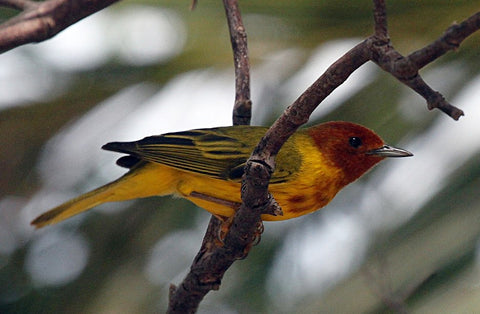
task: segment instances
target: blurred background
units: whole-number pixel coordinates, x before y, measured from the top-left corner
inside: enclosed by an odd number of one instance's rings
[[[230,42],[221,1],[201,0],[194,12],[189,10],[190,1],[129,0],[117,4],[81,21],[47,42],[17,48],[0,56],[0,313],[145,313],[166,311],[169,283],[178,284],[185,275],[201,243],[210,215],[184,200],[161,197],[104,205],[60,224],[35,231],[28,223],[42,212],[70,198],[118,177],[125,171],[114,164],[119,155],[99,148],[108,141],[136,140],[149,135],[194,128],[230,125],[234,93],[234,80]],[[343,190],[329,206],[319,212],[289,221],[266,223],[261,243],[253,249],[247,259],[235,263],[225,275],[220,291],[208,293],[198,313],[388,313],[407,309],[414,313],[472,313],[480,311],[480,58],[479,33],[467,39],[457,51],[449,53],[421,71],[426,81],[466,114],[457,122],[437,111],[428,112],[425,100],[370,63],[359,69],[314,112],[309,124],[332,120],[347,120],[371,127],[389,143],[413,151],[414,158],[387,160],[353,185]],[[248,35],[252,75],[253,124],[269,126],[335,59],[373,32],[371,0],[239,1]],[[461,21],[479,10],[478,1],[409,1],[387,0],[390,35],[396,48],[405,55],[435,40],[455,21]],[[1,8],[0,17],[5,21],[14,11]]]

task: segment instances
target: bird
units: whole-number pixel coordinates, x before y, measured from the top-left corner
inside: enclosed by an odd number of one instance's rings
[[[130,169],[123,176],[109,183],[66,202],[42,214],[30,223],[37,228],[57,223],[104,203],[122,201],[153,196],[175,195],[185,198],[219,218],[226,219],[233,216],[241,204],[241,183],[245,165],[252,152],[268,128],[256,126],[230,126],[224,127],[197,129],[147,137],[138,141],[128,142],[111,142],[104,145],[102,149],[126,154],[117,160],[117,165]],[[375,165],[387,157],[403,157],[414,156],[409,151],[388,145],[373,131],[356,123],[341,121],[330,121],[296,131],[283,145],[276,158],[276,166],[269,183],[269,190],[283,211],[283,215],[261,214],[262,221],[286,220],[312,213],[328,204],[342,188],[360,177]]]

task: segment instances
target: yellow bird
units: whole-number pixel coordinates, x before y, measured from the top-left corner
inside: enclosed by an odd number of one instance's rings
[[[227,218],[233,216],[241,202],[240,189],[245,162],[267,129],[263,127],[245,126],[231,126],[207,129],[199,129],[147,137],[137,142],[115,142],[104,145],[103,149],[129,154],[116,161],[119,165],[130,169],[126,174],[114,181],[71,200],[41,215],[31,222],[38,228],[59,222],[103,203],[128,200],[152,196],[176,195],[187,199],[217,216]],[[262,220],[285,220],[313,212],[323,207],[331,201],[340,189],[354,181],[376,164],[386,157],[400,157],[413,156],[409,151],[385,145],[381,138],[372,131],[362,126],[348,122],[328,122],[305,129],[299,130],[289,138],[280,151],[276,159],[276,167],[269,185],[269,189],[283,210],[283,216],[262,215]]]

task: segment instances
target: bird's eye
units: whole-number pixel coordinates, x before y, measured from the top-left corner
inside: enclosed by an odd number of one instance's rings
[[[357,137],[350,137],[349,139],[349,143],[353,148],[357,148],[361,146],[362,145],[362,141],[361,138]]]

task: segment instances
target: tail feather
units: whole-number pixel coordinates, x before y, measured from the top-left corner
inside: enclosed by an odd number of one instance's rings
[[[44,227],[44,226],[57,223],[80,213],[88,210],[98,205],[111,201],[110,199],[113,194],[111,186],[116,182],[111,183],[106,185],[70,200],[44,213],[33,220],[31,224],[38,228]]]
[[[114,181],[87,193],[75,198],[48,211],[33,220],[31,224],[38,228],[48,225],[57,223],[101,204],[108,202],[121,201],[158,195],[165,195],[174,193],[179,174],[176,170],[159,164],[139,162],[125,175]]]
[[[102,146],[102,149],[110,151],[118,152],[123,153],[130,154],[136,150],[137,148],[136,142],[110,142]]]

